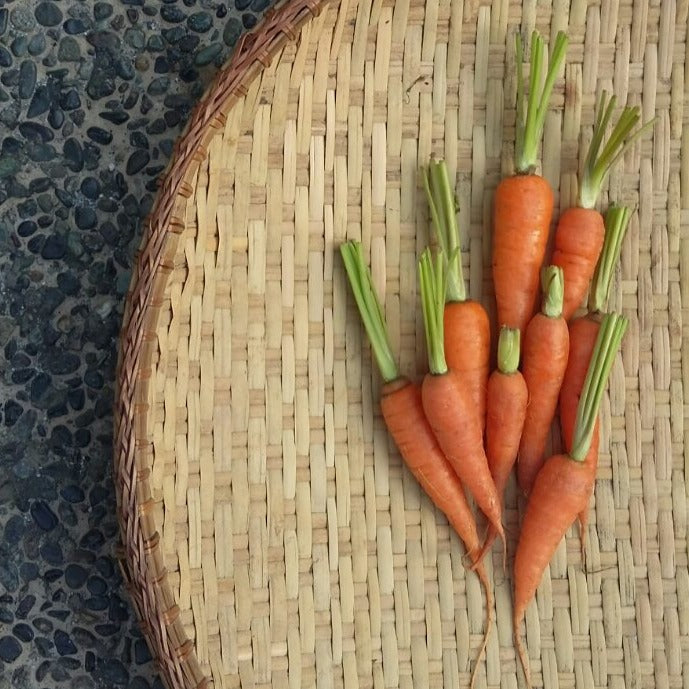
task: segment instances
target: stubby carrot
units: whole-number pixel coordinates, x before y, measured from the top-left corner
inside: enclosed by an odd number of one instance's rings
[[[633,132],[640,119],[640,109],[636,107],[625,107],[619,116],[607,141],[603,144],[606,131],[612,117],[616,101],[614,95],[608,100],[604,90],[599,99],[592,137],[580,182],[577,206],[566,210],[560,216],[555,234],[552,263],[561,267],[564,271],[565,291],[563,309],[563,317],[568,321],[581,305],[595,269],[603,244],[605,231],[603,216],[595,208],[602,186],[610,171],[634,142],[653,126],[654,119]]]
[[[615,314],[604,316],[577,410],[572,448],[567,454],[555,455],[548,459],[536,478],[523,520],[514,563],[514,589],[513,632],[517,649],[525,674],[527,685],[531,686],[527,654],[520,636],[520,628],[528,605],[534,597],[544,572],[561,540],[588,502],[592,480],[591,468],[586,460],[595,439],[599,408],[612,365],[628,323],[624,317]]]
[[[561,268],[549,265],[543,272],[543,309],[531,319],[525,333],[522,371],[529,391],[529,401],[520,443],[517,464],[517,474],[520,489],[528,495],[538,472],[543,464],[549,431],[556,412],[558,398],[567,363],[569,350],[569,334],[567,324],[562,316],[563,276]]]
[[[444,313],[444,342],[447,365],[459,374],[469,389],[477,411],[482,431],[485,425],[486,389],[489,371],[490,347],[490,322],[485,308],[477,301],[467,298],[460,251],[461,241],[454,196],[445,161],[432,161],[422,173],[433,229],[442,253],[447,263],[447,289]]]
[[[434,262],[427,248],[420,257],[419,268],[422,306],[429,361],[430,372],[424,377],[422,385],[422,401],[425,413],[438,443],[463,483],[504,543],[504,533],[501,521],[501,510],[499,497],[489,469],[483,443],[483,436],[469,389],[459,375],[447,365],[444,350],[444,310],[446,283],[444,257],[440,253]]]
[[[497,357],[497,367],[490,375],[487,388],[485,445],[488,464],[504,510],[504,494],[510,474],[516,460],[527,408],[528,394],[526,381],[518,368],[520,359],[520,335],[519,330],[502,327],[499,335]],[[488,551],[497,536],[495,529],[491,527],[484,548],[484,552]]]
[[[522,49],[520,39],[517,35],[517,120],[515,158],[516,174],[502,180],[496,190],[494,200],[494,228],[492,254],[492,269],[497,308],[498,325],[519,329],[523,333],[530,319],[536,310],[540,271],[544,261],[554,203],[554,195],[549,183],[535,172],[538,160],[538,150],[550,98],[556,77],[565,57],[567,38],[562,31],[557,36],[546,75],[543,80],[543,67],[545,52],[543,39],[534,31],[532,40],[528,103],[525,99],[522,72]]]

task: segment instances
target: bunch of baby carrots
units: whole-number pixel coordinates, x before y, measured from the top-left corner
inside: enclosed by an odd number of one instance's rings
[[[384,383],[380,404],[384,421],[408,468],[463,541],[469,561],[485,588],[488,614],[481,656],[492,624],[492,591],[482,558],[499,536],[506,568],[506,544],[502,520],[504,491],[514,467],[525,502],[512,571],[514,639],[529,687],[528,657],[519,632],[527,608],[560,541],[578,518],[583,551],[589,503],[594,490],[599,446],[599,410],[610,372],[628,324],[626,317],[605,310],[631,211],[613,204],[602,214],[596,207],[606,178],[631,145],[651,128],[653,121],[640,126],[640,108],[625,106],[615,118],[616,100],[603,92],[598,100],[592,137],[582,170],[576,207],[562,209],[556,225],[551,256],[546,256],[555,199],[549,183],[536,172],[541,138],[552,91],[565,58],[567,37],[558,33],[546,68],[546,46],[537,31],[532,37],[527,97],[523,76],[522,44],[517,38],[517,113],[514,174],[500,181],[494,199],[492,270],[498,320],[497,363],[491,372],[491,329],[486,309],[466,295],[454,187],[444,161],[432,159],[421,173],[433,235],[418,261],[421,304],[428,356],[428,372],[417,382],[399,372],[388,336],[383,309],[359,242],[349,240],[340,247],[349,282]],[[559,419],[563,446],[559,453],[546,457],[552,423]],[[471,499],[487,522],[486,535],[481,539]]]

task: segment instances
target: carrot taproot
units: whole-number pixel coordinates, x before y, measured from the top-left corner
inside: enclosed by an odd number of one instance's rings
[[[426,418],[422,403],[420,386],[400,374],[393,355],[383,311],[374,287],[370,270],[365,264],[361,243],[350,241],[341,245],[340,249],[352,292],[384,382],[380,403],[382,415],[388,430],[407,467],[438,510],[443,513],[464,544],[469,559],[486,593],[487,617],[484,638],[472,676],[472,687],[479,659],[483,656],[492,624],[492,588],[484,565],[478,558],[481,548],[476,522],[461,481],[442,451]]]
[[[577,206],[565,210],[559,218],[554,237],[552,263],[561,267],[564,271],[565,287],[563,315],[566,320],[570,319],[581,305],[593,275],[604,242],[605,230],[603,216],[595,207],[603,185],[611,170],[631,146],[652,127],[654,120],[648,122],[633,132],[641,117],[639,107],[625,107],[619,116],[607,141],[603,144],[605,133],[614,111],[616,100],[614,95],[608,100],[604,90],[599,98],[593,132],[580,182]]]
[[[504,493],[517,456],[528,400],[528,391],[526,382],[518,367],[520,358],[520,331],[503,326],[499,334],[497,357],[497,367],[490,375],[487,388],[485,445],[488,463],[501,503],[501,509],[504,509]],[[483,549],[483,554],[489,550],[497,536],[497,532],[491,525]]]
[[[543,463],[550,427],[555,416],[560,388],[566,368],[569,350],[569,334],[567,324],[562,316],[563,274],[561,267],[549,266],[543,270],[543,309],[531,319],[526,329],[524,340],[523,373],[529,393],[529,400],[518,452],[517,467],[518,484],[525,495],[529,494],[535,478]]]
[[[549,183],[535,172],[538,160],[538,150],[550,98],[555,81],[566,52],[567,38],[563,32],[558,33],[545,77],[543,71],[545,52],[544,43],[539,33],[534,30],[532,39],[528,103],[525,99],[522,69],[522,48],[520,38],[517,34],[517,122],[515,146],[515,162],[516,174],[503,179],[495,190],[494,205],[492,270],[497,310],[498,325],[517,328],[523,333],[536,308],[539,285],[539,277],[547,246],[554,203],[554,195]]]
[[[570,344],[570,353],[559,396],[561,430],[565,449],[568,452],[571,448],[577,406],[600,327],[601,314],[609,297],[614,273],[621,251],[621,247],[627,231],[631,213],[630,209],[622,206],[611,206],[605,214],[605,237],[603,247],[594,273],[588,300],[588,311],[585,315],[572,319],[569,324]],[[589,511],[588,505],[579,516],[581,540],[582,561],[585,557],[586,533]],[[597,467],[597,451],[592,460],[592,470],[595,478]]]
[[[444,349],[444,309],[446,286],[446,279],[444,255],[438,254],[434,263],[429,249],[425,249],[419,261],[422,308],[430,371],[425,376],[422,383],[422,401],[425,413],[439,445],[483,513],[505,543],[499,498],[488,464],[483,443],[483,435],[468,386],[456,371],[447,366]]]
[[[561,540],[589,500],[592,471],[587,461],[591,447],[596,445],[596,430],[600,405],[612,365],[628,324],[627,318],[616,314],[608,314],[603,319],[578,406],[571,451],[551,456],[536,477],[523,520],[514,563],[514,587],[513,632],[516,646],[528,687],[531,683],[527,653],[520,636],[520,628],[528,606],[534,597],[542,576]]]
[[[482,431],[485,426],[486,392],[490,361],[490,324],[488,314],[481,303],[467,297],[463,274],[461,254],[461,239],[453,190],[449,177],[446,162],[442,160],[432,160],[423,172],[423,181],[434,233],[447,265],[447,288],[444,312],[444,341],[446,361],[449,367],[459,374],[469,389],[477,411]]]

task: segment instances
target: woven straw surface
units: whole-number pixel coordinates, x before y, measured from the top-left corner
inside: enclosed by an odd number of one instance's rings
[[[493,311],[490,263],[492,196],[499,177],[512,171],[514,124],[514,35],[537,28],[549,39],[565,28],[570,38],[566,69],[556,88],[545,128],[543,173],[555,188],[558,208],[575,202],[577,171],[590,138],[596,93],[605,88],[659,120],[654,133],[628,153],[600,199],[635,207],[609,307],[627,314],[631,325],[602,406],[600,468],[591,513],[585,571],[575,530],[561,543],[527,616],[527,639],[535,685],[550,687],[682,687],[689,650],[689,590],[684,449],[689,338],[683,343],[683,305],[689,298],[689,141],[685,123],[687,0],[557,0],[553,3],[458,0],[295,0],[268,18],[259,39],[245,43],[198,109],[169,171],[151,219],[129,299],[117,404],[117,480],[124,545],[124,568],[149,641],[169,687],[382,687],[466,687],[484,625],[484,600],[477,579],[463,569],[461,544],[410,477],[386,435],[378,409],[379,383],[336,249],[343,238],[361,238],[381,293],[402,372],[420,376],[425,370],[415,262],[428,237],[428,221],[417,172],[433,153],[445,158],[456,181],[470,293]],[[477,686],[516,688],[520,680],[511,637],[511,599],[497,547],[492,556],[497,620]],[[513,550],[520,505],[510,484],[505,519]]]

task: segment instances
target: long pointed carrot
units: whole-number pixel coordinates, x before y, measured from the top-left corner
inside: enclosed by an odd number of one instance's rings
[[[447,289],[444,313],[444,342],[447,365],[460,375],[471,393],[482,429],[485,425],[486,392],[489,370],[490,348],[490,324],[486,309],[478,302],[467,298],[460,251],[461,241],[453,190],[445,161],[432,161],[423,172],[423,180],[434,232],[443,255],[447,263]]]
[[[603,91],[598,102],[596,118],[592,137],[580,182],[577,206],[566,210],[561,214],[555,233],[552,263],[561,267],[564,271],[565,285],[563,316],[568,321],[580,306],[588,288],[603,245],[605,232],[603,216],[595,208],[602,186],[611,170],[633,143],[653,127],[654,119],[633,132],[640,119],[640,109],[636,107],[625,107],[619,116],[607,141],[603,144],[605,133],[615,108],[616,100],[614,96],[607,100],[607,94]]]
[[[554,203],[553,191],[546,180],[535,173],[538,157],[538,150],[550,98],[556,77],[565,57],[567,38],[563,32],[558,33],[544,80],[543,81],[544,43],[539,34],[534,31],[532,40],[528,103],[525,99],[522,73],[522,49],[520,39],[517,35],[517,123],[515,160],[516,174],[502,180],[496,190],[494,200],[494,223],[492,268],[499,326],[505,325],[523,332],[536,309],[540,271],[544,261]]]
[[[422,401],[425,413],[438,443],[463,483],[487,518],[497,531],[504,543],[504,533],[501,521],[500,500],[490,472],[483,444],[483,436],[470,392],[463,379],[447,365],[444,350],[444,309],[446,286],[444,257],[439,253],[434,264],[429,248],[420,257],[419,266],[423,316],[428,350],[430,372],[425,376],[422,385]]]
[[[439,446],[424,413],[420,388],[399,373],[392,351],[382,308],[375,290],[370,272],[365,263],[360,242],[349,241],[341,245],[340,250],[354,297],[384,382],[381,403],[381,411],[387,428],[408,468],[437,508],[444,514],[465,545],[469,559],[485,590],[487,610],[486,629],[471,682],[473,686],[478,661],[483,655],[492,623],[492,589],[483,563],[479,561],[480,543],[475,520],[460,480]]]
[[[543,463],[549,430],[555,416],[560,388],[564,375],[569,352],[569,334],[566,322],[562,316],[563,278],[561,267],[549,266],[543,272],[543,289],[544,295],[542,311],[534,316],[528,324],[524,338],[523,373],[529,392],[529,400],[520,443],[517,464],[517,475],[520,488],[525,494],[529,494],[535,478]]]
[[[526,381],[518,368],[520,357],[520,330],[502,327],[499,335],[497,359],[498,366],[491,374],[488,382],[486,408],[486,453],[489,466],[502,506],[504,502],[504,494],[510,474],[516,460],[528,403],[528,391]],[[497,536],[496,530],[491,527],[483,549],[484,553],[489,550]]]
[[[523,521],[514,564],[514,593],[513,630],[515,642],[528,686],[531,684],[527,653],[520,636],[520,628],[528,605],[534,597],[544,572],[564,535],[587,503],[594,474],[586,460],[595,441],[599,408],[613,362],[628,324],[627,319],[618,315],[606,315],[603,320],[578,406],[572,448],[567,454],[554,455],[548,459],[536,478]]]

